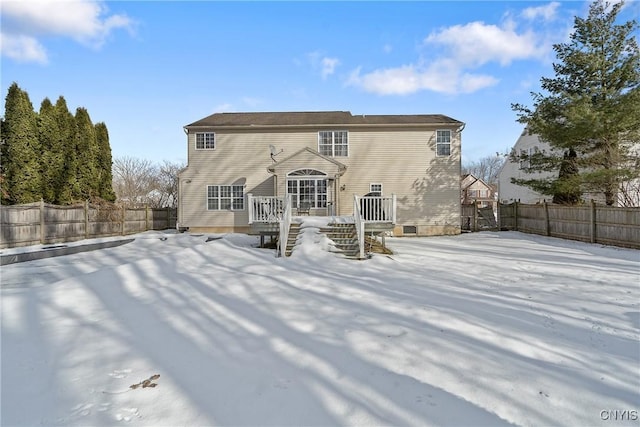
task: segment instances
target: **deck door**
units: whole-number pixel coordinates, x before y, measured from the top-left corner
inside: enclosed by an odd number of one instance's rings
[[[309,202],[312,209],[327,209],[328,181],[327,174],[318,170],[310,169],[298,169],[287,174],[287,194],[291,195],[293,207],[296,208],[300,205],[300,202],[305,201]]]

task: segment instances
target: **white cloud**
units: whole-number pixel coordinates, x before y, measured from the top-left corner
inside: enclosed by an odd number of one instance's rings
[[[503,65],[508,65],[515,59],[542,58],[546,50],[540,46],[538,38],[533,31],[527,31],[518,35],[513,22],[506,22],[503,26],[489,25],[482,22],[473,22],[468,24],[452,26],[431,34],[424,40],[428,44],[434,44],[445,46],[451,52],[450,56],[454,58],[461,64],[472,66],[476,66],[495,61]]]
[[[124,29],[132,33],[134,25],[133,21],[125,15],[108,15],[108,10],[102,1],[82,0],[71,0],[67,1],[53,0],[31,0],[27,1],[5,1],[2,5],[2,33],[3,37],[2,54],[15,59],[42,62],[42,56],[46,57],[46,52],[39,38],[46,36],[58,36],[67,37],[85,45],[97,48],[101,47],[112,32],[117,29]],[[22,51],[16,43],[9,45],[16,50],[7,50],[4,40],[22,40]],[[35,46],[40,55],[34,55],[32,50]]]
[[[365,91],[382,95],[406,95],[425,90],[447,94],[471,93],[483,88],[498,84],[498,79],[487,75],[466,73],[462,74],[457,69],[448,67],[445,62],[437,62],[427,67],[422,67],[414,65],[407,65],[395,68],[381,69],[362,75],[360,67],[353,71],[347,81],[347,85],[362,87]]]
[[[322,69],[321,72],[322,78],[324,79],[335,72],[335,68],[340,64],[340,61],[336,58],[323,57],[321,60]]]
[[[495,77],[485,73],[474,71],[490,63],[496,63],[502,66],[506,66],[517,60],[537,59],[543,61],[550,47],[543,37],[532,30],[518,31],[516,23],[511,20],[506,20],[500,25],[486,24],[482,22],[475,22],[443,28],[433,32],[423,40],[425,51],[415,63],[375,70],[363,74],[360,68],[353,70],[346,85],[357,86],[369,92],[385,95],[405,95],[424,90],[450,94],[471,93],[496,84],[500,81]]]
[[[326,56],[322,53],[318,51],[314,51],[307,54],[308,60],[312,68],[320,73],[322,79],[326,79],[329,76],[335,73],[336,67],[340,64],[340,60],[337,58],[333,58]]]
[[[44,64],[48,63],[48,58],[44,48],[35,38],[26,36],[14,36],[0,33],[0,44],[3,55],[18,62],[34,62]]]
[[[393,50],[393,46],[390,44],[388,43],[384,45],[382,49],[384,53],[391,53]]]
[[[552,2],[546,5],[534,7],[530,7],[525,9],[521,12],[521,16],[529,20],[534,20],[540,18],[545,21],[551,21],[555,19],[557,15],[557,10],[561,4],[558,2]]]

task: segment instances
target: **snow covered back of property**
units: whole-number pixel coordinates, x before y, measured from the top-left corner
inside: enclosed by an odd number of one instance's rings
[[[203,426],[264,426],[357,425],[430,426],[528,425],[637,426],[640,408],[640,252],[510,232],[465,234],[459,236],[386,239],[395,255],[376,255],[365,261],[347,260],[327,251],[332,245],[312,233],[300,240],[301,249],[290,258],[276,258],[274,250],[257,248],[257,238],[241,235],[198,235],[152,232],[134,235],[133,242],[114,248],[1,266],[1,424],[8,426]]]

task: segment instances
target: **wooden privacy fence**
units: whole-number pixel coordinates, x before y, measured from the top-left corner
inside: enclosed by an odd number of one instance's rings
[[[541,204],[524,204],[517,202],[509,204],[499,204],[498,208],[499,228],[505,230],[512,230],[554,237],[640,249],[640,207],[615,207],[599,205],[592,201],[589,205],[571,206],[550,204],[545,202]]]
[[[149,230],[160,230],[170,228],[175,228],[177,212],[176,208],[140,208],[108,207],[93,205],[87,202],[82,204],[63,206],[52,205],[41,202],[28,204],[0,206],[0,248],[6,248],[40,244],[46,244],[67,242],[91,238],[132,234]]]
[[[470,231],[477,231],[483,229],[485,230],[498,228],[497,227],[496,217],[492,207],[479,207],[476,203],[469,204],[461,204],[461,230]]]

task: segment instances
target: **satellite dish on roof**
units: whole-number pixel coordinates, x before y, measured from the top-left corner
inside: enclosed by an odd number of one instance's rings
[[[281,153],[284,151],[282,149],[278,152],[275,146],[273,145],[269,145],[270,153],[271,157],[274,163],[276,161],[274,157]]]

